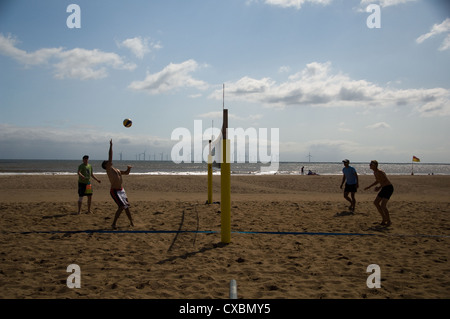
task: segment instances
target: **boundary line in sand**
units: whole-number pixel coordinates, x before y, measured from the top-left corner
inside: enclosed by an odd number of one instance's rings
[[[201,234],[217,234],[221,232],[219,231],[184,230],[104,230],[98,229],[100,230],[85,230],[63,231],[37,231],[15,232],[1,232],[4,234],[25,234],[23,235],[32,234],[71,234],[84,233],[88,234],[99,233],[114,233],[118,234],[127,233],[132,233],[141,234],[139,233],[150,234],[163,233],[170,234],[188,233]],[[322,236],[361,236],[402,237],[417,237],[440,238],[450,238],[450,235],[438,235],[416,234],[409,235],[401,234],[386,234],[364,233],[347,233],[325,232],[292,232],[288,231],[284,232],[278,231],[232,231],[233,234],[251,234],[274,235],[299,235]]]

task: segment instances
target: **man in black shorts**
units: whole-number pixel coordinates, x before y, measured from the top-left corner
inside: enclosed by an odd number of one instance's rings
[[[92,195],[93,194],[92,187],[90,180],[91,177],[101,184],[101,181],[94,175],[92,167],[88,162],[90,157],[86,154],[83,158],[83,163],[79,165],[77,175],[78,173],[78,193],[79,197],[78,204],[78,214],[82,213],[81,212],[81,208],[83,197],[87,195],[88,201],[88,213],[91,213],[91,209]]]
[[[344,163],[343,174],[342,182],[340,186],[341,190],[345,181],[344,196],[345,199],[350,202],[349,210],[354,213],[356,203],[355,194],[359,186],[358,177],[356,170],[351,166],[349,166],[349,161],[350,160],[346,159],[342,161]],[[351,194],[351,200],[348,195]]]
[[[374,202],[374,204],[382,217],[381,225],[386,226],[390,226],[391,222],[389,212],[387,208],[387,203],[392,195],[394,190],[393,186],[383,171],[378,169],[378,161],[374,160],[370,162],[370,168],[373,170],[376,181],[364,189],[367,190],[378,183],[381,185],[377,187],[376,186],[375,191],[379,191],[379,192]]]

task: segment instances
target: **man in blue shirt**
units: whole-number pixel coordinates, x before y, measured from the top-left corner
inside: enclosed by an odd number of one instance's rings
[[[344,163],[342,182],[340,186],[341,190],[345,181],[344,196],[345,199],[350,202],[349,210],[354,213],[356,201],[355,198],[355,194],[359,186],[358,177],[356,170],[351,166],[349,166],[349,161],[350,160],[346,159],[342,161]],[[351,193],[351,198],[349,197],[349,193]]]

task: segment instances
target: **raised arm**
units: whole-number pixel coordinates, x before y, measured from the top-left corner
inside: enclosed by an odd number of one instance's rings
[[[113,154],[112,147],[113,143],[112,145],[112,138],[110,141],[109,155],[108,160],[110,162],[112,162]]]

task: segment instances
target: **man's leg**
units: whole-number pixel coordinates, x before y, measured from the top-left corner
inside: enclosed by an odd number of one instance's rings
[[[387,204],[388,200],[389,199],[383,198],[381,202],[381,208],[384,214],[385,219],[384,221],[384,225],[389,226],[391,225],[391,222],[389,212],[387,208]]]
[[[88,213],[91,213],[91,207],[92,199],[92,195],[86,197],[88,197]]]
[[[125,211],[128,218],[130,222],[130,226],[134,227],[134,225],[131,214],[129,208],[126,208]]]
[[[78,200],[78,214],[82,213],[81,212],[82,201],[83,197],[81,195]]]
[[[356,201],[355,196],[355,192],[351,192],[351,199],[352,197],[351,204],[352,208],[351,209],[353,212],[355,209]]]
[[[382,217],[382,221],[381,224],[385,224],[386,220],[383,209],[382,210],[381,204],[380,204],[383,199],[381,197],[377,196],[374,202],[374,204],[376,207],[378,211]]]
[[[352,207],[352,201],[348,195],[349,195],[349,192],[344,192],[344,197],[350,204],[349,209],[353,208]]]
[[[115,214],[115,215],[112,225],[113,228],[116,228],[116,223],[120,215],[123,210],[123,207],[119,207]]]

